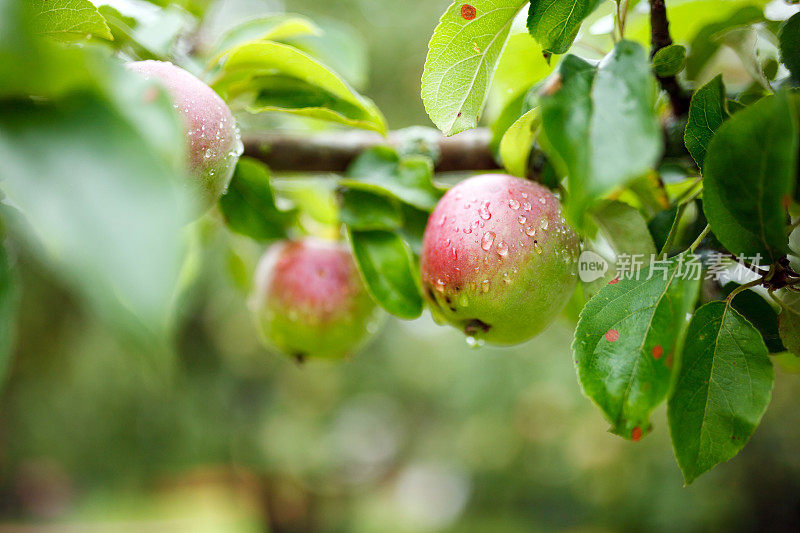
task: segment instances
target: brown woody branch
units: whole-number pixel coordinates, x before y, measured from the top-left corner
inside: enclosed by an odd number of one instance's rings
[[[651,59],[661,49],[673,44],[669,29],[669,23],[666,10],[665,0],[650,0],[651,48]],[[661,77],[659,75],[658,79],[663,89],[669,96],[673,109],[674,114],[678,116],[686,115],[689,109],[690,99],[684,92],[680,86],[675,76]]]
[[[397,148],[403,143],[403,132],[391,132],[386,138],[372,132],[353,131],[313,134],[267,133],[244,138],[245,154],[265,162],[272,170],[279,172],[344,172],[356,157],[366,149],[383,144]],[[475,171],[500,169],[490,147],[491,132],[486,129],[479,128],[451,137],[440,137],[436,142],[440,154],[435,172]]]

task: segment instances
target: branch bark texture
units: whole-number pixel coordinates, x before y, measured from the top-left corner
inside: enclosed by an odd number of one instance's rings
[[[355,131],[314,134],[268,133],[244,138],[245,154],[265,162],[272,170],[279,172],[344,172],[353,160],[366,149],[381,145],[400,147],[404,138],[402,132],[392,132],[386,138],[374,133]],[[490,148],[491,132],[486,129],[479,128],[451,137],[440,137],[435,141],[440,155],[436,167],[436,172],[447,172],[493,170],[500,169]]]

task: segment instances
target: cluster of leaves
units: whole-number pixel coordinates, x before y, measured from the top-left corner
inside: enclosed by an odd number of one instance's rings
[[[617,2],[611,39],[614,48],[598,61],[568,54],[584,21],[603,5],[595,0],[557,0],[529,3],[526,28],[548,61],[558,62],[554,74],[539,82],[519,88],[498,117],[494,130],[500,157],[510,173],[536,178],[562,190],[568,218],[584,238],[585,249],[605,253],[610,261],[637,253],[646,258],[641,273],[620,278],[613,268],[602,279],[581,286],[573,312],[581,309],[573,347],[578,376],[584,392],[600,407],[615,433],[636,442],[651,430],[650,413],[667,400],[669,425],[678,462],[687,482],[739,452],[754,431],[769,402],[773,381],[773,365],[768,354],[790,350],[798,356],[798,311],[791,296],[799,289],[795,248],[789,247],[798,181],[798,75],[800,13],[779,24],[766,20],[761,5],[733,2],[728,13],[705,14],[689,1],[667,12],[680,17],[681,9],[694,9],[694,33],[680,33],[685,43],[657,47],[647,54],[644,33],[624,33],[638,24],[627,2]],[[433,122],[447,135],[477,126],[505,43],[525,2],[510,0],[455,2],[444,15],[433,36],[423,78],[422,96]],[[703,275],[686,267],[696,253],[701,269],[712,268],[711,255],[732,258],[726,263],[729,274],[739,259],[755,257],[742,284],[699,291]],[[713,59],[722,47],[735,51],[753,81],[729,97],[720,75],[708,81]],[[657,82],[676,100],[696,86],[687,117],[675,116]],[[674,129],[686,127],[677,144]]]
[[[200,42],[194,12],[203,11],[192,2],[159,2],[115,8],[82,0],[0,1],[0,168],[3,247],[0,256],[0,368],[8,361],[18,289],[13,271],[14,257],[22,247],[47,264],[60,279],[85,297],[93,308],[128,335],[162,336],[169,330],[177,295],[189,284],[198,224],[189,224],[198,212],[186,190],[186,131],[166,91],[124,68],[123,60],[170,60],[200,77],[226,98],[234,111],[315,119],[319,122],[386,132],[386,122],[377,107],[328,66],[348,44],[340,33],[328,34],[305,17],[277,14],[247,21],[217,36],[212,43]],[[261,242],[284,237],[297,226],[296,210],[276,210],[267,169],[259,162],[244,159],[220,208],[231,228]],[[400,166],[409,180],[430,179],[431,167],[410,161]],[[419,209],[405,208],[409,228],[419,223]],[[358,68],[346,68],[351,83],[363,82]],[[411,203],[428,208],[436,201],[411,197]],[[396,312],[409,316],[420,303],[411,301],[409,310]]]

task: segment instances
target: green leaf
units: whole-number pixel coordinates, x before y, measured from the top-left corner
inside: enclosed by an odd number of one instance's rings
[[[493,153],[498,153],[502,139],[508,129],[524,114],[525,110],[528,90],[519,93],[506,104],[491,125],[492,137],[490,143],[490,147]]]
[[[791,293],[784,290],[780,298],[781,306],[781,310],[778,319],[778,331],[783,344],[789,352],[800,358],[800,296],[796,293]]]
[[[701,28],[693,37],[689,47],[690,51],[686,59],[686,74],[688,78],[693,80],[697,79],[703,68],[717,52],[722,44],[716,36],[726,30],[758,22],[764,19],[762,8],[750,5],[741,8],[730,14],[723,20],[710,23]]]
[[[320,35],[323,31],[309,19],[296,15],[280,14],[257,18],[248,20],[228,30],[220,39],[212,54],[211,63],[216,63],[228,51],[244,43],[254,41],[281,41],[302,35]]]
[[[544,80],[553,72],[559,60],[559,56],[544,58],[542,49],[530,34],[526,33],[512,33],[509,37],[500,57],[492,82],[490,94],[486,104],[487,108],[496,109],[501,109],[506,107],[510,101],[524,95],[530,87]],[[521,113],[513,118],[519,118]],[[522,111],[527,112],[530,107]]]
[[[233,177],[226,194],[221,197],[219,203],[222,214],[228,226],[231,230],[259,241],[266,241],[286,237],[286,227],[294,218],[294,214],[281,211],[277,208],[270,181],[270,174],[265,165],[251,158],[241,158],[238,162]]]
[[[609,201],[603,203],[593,214],[593,219],[605,238],[616,254],[640,254],[648,257],[657,252],[645,220],[640,211],[626,203],[615,201]]]
[[[85,38],[90,35],[113,40],[113,36],[105,20],[96,7],[88,0],[27,0],[34,14],[32,22],[35,33],[63,39]]]
[[[705,305],[696,312],[689,326],[679,374],[673,394],[669,402],[668,417],[675,454],[687,484],[691,483],[701,474],[736,455],[753,433],[769,403],[774,377],[772,365],[760,333],[734,309],[720,300]]]
[[[766,300],[753,290],[744,290],[736,295],[732,301],[732,307],[753,325],[760,333],[770,353],[779,353],[787,350],[781,341],[778,323],[778,314]],[[723,286],[722,295],[727,296],[739,285],[732,282]]]
[[[678,272],[684,255],[659,263],[641,273],[639,279],[623,279],[614,284],[608,284],[585,305],[576,330],[573,346],[579,379],[584,393],[598,405],[612,425],[611,432],[636,441],[650,430],[650,414],[666,397],[671,384],[673,355],[678,348],[685,326],[687,313],[693,309],[697,297],[700,277]]]
[[[339,190],[340,215],[341,221],[353,230],[385,230],[390,231],[399,229],[403,224],[403,218],[399,206],[391,199],[384,196],[346,187]]]
[[[340,184],[347,187],[390,196],[419,209],[431,212],[444,192],[432,184],[433,166],[430,159],[420,156],[412,156],[400,158],[394,150],[388,147],[379,146],[365,151],[349,167],[346,175],[347,179],[342,180]]]
[[[657,76],[664,77],[675,76],[684,68],[686,59],[686,47],[676,44],[672,44],[659,50],[655,55],[653,59],[653,68]]]
[[[778,328],[780,337],[787,350],[796,356],[800,357],[800,313],[790,309],[783,309],[779,315],[778,320]]]
[[[678,213],[678,206],[674,206],[668,209],[660,211],[648,222],[648,228],[652,237],[656,249],[660,251],[665,245],[671,230],[676,221]]]
[[[505,168],[510,174],[520,177],[526,177],[528,173],[528,162],[537,130],[540,123],[540,114],[539,109],[535,108],[526,113],[508,128],[500,143],[499,152]]]
[[[780,93],[772,97],[767,97],[734,115],[720,127],[709,146],[704,165],[704,212],[716,237],[729,251],[739,256],[753,257],[758,254],[772,262],[789,252],[784,204],[792,196],[796,174],[798,151],[798,131],[793,109],[787,96]]]
[[[425,210],[421,210],[407,204],[401,204],[401,209],[403,216],[404,222],[400,232],[405,241],[417,257],[421,254],[424,232],[426,228],[430,213]]]
[[[154,16],[150,10],[140,10],[133,8],[123,9],[124,13],[108,5],[99,5],[98,10],[105,19],[114,37],[113,47],[121,52],[126,56],[142,59],[169,60],[173,57],[172,53],[178,40],[184,33],[193,28],[195,21],[185,10],[176,5],[171,5],[158,11],[158,16]]]
[[[16,317],[20,294],[17,277],[14,272],[9,253],[5,246],[0,241],[0,384],[4,379],[11,360]]]
[[[595,253],[605,250],[605,245],[610,247],[614,255],[608,257],[611,266],[604,275],[593,281],[583,281],[583,291],[586,301],[594,296],[608,283],[617,276],[617,271],[614,265],[619,257],[625,255],[631,256],[640,255],[649,259],[651,255],[657,252],[652,239],[645,220],[640,211],[626,203],[615,201],[604,201],[592,214],[592,218],[604,240],[603,246],[592,249]],[[585,249],[591,249],[587,242]]]
[[[719,75],[695,92],[692,98],[684,138],[684,142],[689,152],[702,171],[708,146],[715,133],[730,115],[726,109],[725,87],[721,75]]]
[[[104,311],[114,310],[127,317],[131,315],[153,331],[162,331],[182,259],[182,231],[188,215],[184,180],[189,178],[157,155],[138,127],[103,98],[84,92],[57,102],[13,102],[0,105],[0,173],[2,189],[27,217],[26,234],[35,249],[58,273]],[[163,121],[150,121],[151,130],[163,128],[168,117],[170,131],[181,131],[179,119],[166,98],[147,105],[140,92],[135,100],[120,102],[119,106],[129,109],[159,105]],[[185,137],[175,136],[169,145],[174,153],[183,153]],[[163,141],[169,137],[152,130],[150,135]],[[128,74],[131,87],[137,83],[137,76]]]
[[[395,316],[406,319],[412,319],[421,315],[423,305],[417,282],[417,275],[412,256],[406,245],[396,233],[384,231],[349,231],[349,236],[355,259],[368,290],[378,304]]]
[[[502,50],[508,37],[515,16],[527,2],[523,0],[474,0],[469,4],[454,2],[443,15],[431,39],[422,77],[422,99],[429,116],[436,126],[448,136],[473,128],[477,125],[485,102],[488,96],[492,80]]]
[[[340,77],[314,58],[296,48],[275,42],[253,42],[240,45],[230,51],[224,64],[220,76],[213,85],[227,100],[235,101],[240,98],[249,98],[249,110],[254,113],[277,111],[344,124],[349,126],[374,130],[385,135],[386,129],[385,119],[373,102],[357,93]]]
[[[359,31],[340,20],[329,19],[319,20],[315,21],[321,29],[321,33],[299,35],[286,39],[286,43],[299,49],[318,59],[340,75],[353,86],[360,89],[365,87],[369,80],[369,46],[360,35]]]
[[[595,74],[595,68],[575,56],[565,56],[560,65],[561,86],[553,95],[542,98],[541,105],[544,137],[542,144],[562,173],[568,175],[569,195],[566,207],[567,215],[579,229],[583,229],[583,218],[594,202],[610,192],[642,176],[656,164],[663,150],[662,134],[654,107],[655,83],[645,50],[638,44],[623,40],[601,63]]]
[[[781,61],[787,68],[790,72],[795,83],[800,85],[800,13],[796,13],[781,25],[778,35]]]
[[[572,44],[584,19],[589,16],[604,0],[532,0],[528,13],[527,26],[530,33],[540,44],[545,52],[552,54],[561,54],[567,52]]]

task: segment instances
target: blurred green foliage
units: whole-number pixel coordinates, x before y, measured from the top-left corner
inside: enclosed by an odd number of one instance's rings
[[[798,376],[778,371],[772,405],[758,431],[736,461],[717,469],[686,489],[671,455],[663,407],[654,414],[654,434],[636,445],[612,436],[598,411],[579,393],[570,348],[573,323],[558,323],[530,343],[512,349],[469,348],[459,333],[435,326],[427,314],[411,323],[394,320],[364,352],[345,364],[309,363],[302,367],[261,349],[246,304],[250,272],[262,250],[258,244],[227,232],[213,214],[187,228],[190,255],[182,273],[170,341],[158,342],[119,331],[108,317],[76,296],[75,286],[93,281],[58,278],[32,247],[10,248],[21,275],[22,296],[16,347],[0,399],[0,519],[3,524],[37,523],[85,525],[134,524],[133,528],[199,531],[276,531],[412,531],[505,532],[550,530],[599,531],[625,530],[676,531],[797,529],[800,486],[800,419],[796,407],[800,384]],[[418,92],[428,38],[449,1],[329,0],[228,0],[217,2],[172,1],[174,17],[139,29],[153,39],[144,50],[120,37],[116,42],[122,52],[158,58],[172,45],[183,16],[211,11],[200,29],[216,36],[231,22],[279,10],[307,15],[326,30],[349,54],[336,69],[378,103],[393,128],[428,123]],[[497,113],[516,94],[511,88],[535,84],[550,72],[531,40],[516,38],[514,49],[531,51],[531,62],[501,66],[499,85],[490,100]],[[675,2],[675,38],[685,45],[706,25],[725,18],[742,2]],[[274,183],[277,195],[311,205],[305,226],[332,223],[330,184],[301,185],[290,179]],[[64,88],[46,83],[56,64],[47,54],[36,55],[38,76],[15,79],[0,90],[4,95],[44,88],[56,95]],[[749,82],[741,63],[723,52],[712,59],[724,68],[726,83],[742,91]],[[583,36],[582,47],[611,49],[611,36],[591,29]],[[646,18],[640,12],[629,20],[629,37],[646,41]],[[585,26],[594,29],[612,10],[608,1]],[[110,25],[115,38],[124,35],[125,16]],[[343,27],[353,28],[366,47],[344,37]],[[327,43],[310,40],[302,44],[323,54]],[[64,84],[84,83],[81,69]],[[699,69],[695,82],[708,81],[708,70]]]

